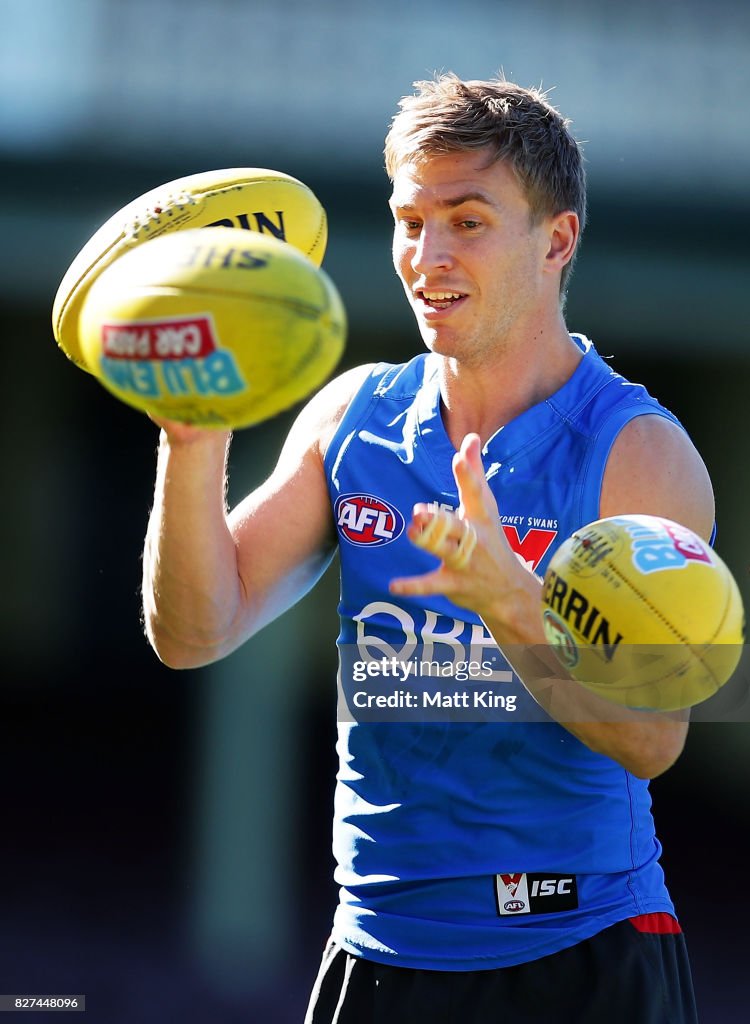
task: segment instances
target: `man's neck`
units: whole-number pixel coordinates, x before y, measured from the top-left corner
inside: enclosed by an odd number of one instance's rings
[[[483,358],[481,365],[467,366],[454,359],[441,356],[439,374],[444,425],[456,450],[468,432],[477,432],[484,443],[503,426],[528,409],[550,397],[570,378],[583,355],[564,327],[545,338],[543,332],[523,346],[515,346],[498,353],[495,359]]]

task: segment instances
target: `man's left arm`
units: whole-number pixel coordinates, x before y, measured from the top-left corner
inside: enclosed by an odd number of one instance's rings
[[[485,478],[478,435],[469,434],[455,457],[453,466],[461,504],[456,514],[418,504],[407,532],[412,542],[442,559],[439,567],[430,574],[392,581],[391,591],[403,595],[443,594],[457,604],[477,612],[531,694],[551,716],[592,749],[613,758],[636,776],[650,778],[662,773],[674,763],[683,749],[688,727],[689,711],[664,713],[632,710],[602,699],[567,676],[547,642],[541,623],[541,580],[524,567],[512,551],[499,524],[498,506]],[[600,503],[600,517],[640,513],[672,518],[708,540],[714,521],[713,491],[705,465],[684,431],[664,417],[646,414],[628,422],[615,440],[604,474]]]

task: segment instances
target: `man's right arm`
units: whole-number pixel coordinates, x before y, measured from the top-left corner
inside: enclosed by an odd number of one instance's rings
[[[336,542],[323,463],[325,450],[348,405],[371,367],[363,366],[348,371],[329,383],[308,402],[293,424],[272,475],[229,513],[226,506],[226,465],[230,434],[162,422],[154,501],[149,520],[143,558],[143,606],[146,635],[159,658],[173,668],[191,668],[210,663],[232,652],[254,633],[297,601],[317,580],[331,560]]]

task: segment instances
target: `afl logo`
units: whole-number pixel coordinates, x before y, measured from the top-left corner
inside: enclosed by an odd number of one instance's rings
[[[512,900],[505,902],[504,907],[505,911],[511,913],[515,913],[524,910],[526,905],[523,901],[519,900]]]
[[[367,494],[346,494],[340,496],[335,503],[334,510],[338,531],[344,539],[356,545],[367,546],[381,546],[395,540],[403,532],[405,524],[404,518],[397,508],[380,498]]]

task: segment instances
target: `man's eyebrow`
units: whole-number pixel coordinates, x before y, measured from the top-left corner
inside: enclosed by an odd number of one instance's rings
[[[495,201],[485,193],[480,191],[469,191],[458,196],[444,199],[439,201],[439,205],[451,208],[457,207],[469,202],[479,202],[491,206],[496,206]]]
[[[496,206],[497,204],[492,198],[485,193],[480,191],[470,191],[456,196],[438,200],[436,205],[448,208],[456,208],[469,202],[478,202],[490,206]],[[396,210],[406,212],[410,212],[417,208],[411,203],[404,203],[402,204],[392,204]]]

